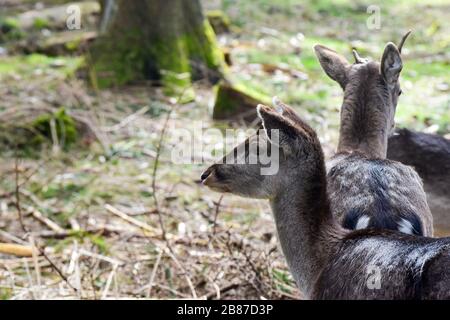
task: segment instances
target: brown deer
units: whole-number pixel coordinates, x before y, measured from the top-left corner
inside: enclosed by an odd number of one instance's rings
[[[412,131],[407,129],[397,129],[395,135],[389,138],[388,145],[387,158],[414,167],[424,182],[424,189],[427,196],[427,202],[433,216],[434,226],[437,231],[447,235],[450,229],[450,140],[438,135]]]
[[[405,233],[429,236],[433,236],[433,221],[419,175],[410,167],[394,161],[386,160],[388,137],[392,135],[395,126],[394,117],[398,99],[401,93],[399,78],[403,65],[401,55],[402,47],[410,31],[403,38],[398,48],[393,42],[386,45],[380,63],[363,59],[354,51],[355,63],[351,64],[342,56],[330,49],[317,44],[314,49],[321,65],[328,76],[339,83],[344,91],[343,103],[341,109],[340,137],[337,152],[327,164],[328,172],[328,190],[333,212],[344,227],[350,229],[372,228],[397,230]]]
[[[413,236],[390,230],[363,229],[354,231],[345,229],[335,220],[333,207],[327,192],[327,176],[322,148],[315,132],[286,105],[278,105],[276,110],[263,106],[258,106],[258,113],[265,130],[249,138],[220,161],[209,167],[201,176],[203,183],[213,190],[253,198],[268,199],[271,205],[281,246],[292,274],[300,290],[310,299],[450,299],[450,238],[440,239]],[[271,153],[278,149],[279,170],[271,175],[262,175],[261,171],[268,163],[249,159],[259,159],[268,149]]]

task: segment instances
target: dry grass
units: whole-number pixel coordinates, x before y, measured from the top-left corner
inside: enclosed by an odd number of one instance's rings
[[[1,166],[0,201],[0,242],[15,243],[34,248],[40,247],[48,258],[38,253],[31,257],[16,257],[9,255],[0,255],[0,293],[3,298],[25,299],[192,298],[294,298],[298,294],[277,247],[269,209],[264,203],[227,196],[219,203],[220,195],[209,192],[198,183],[200,172],[206,165],[175,165],[170,162],[171,134],[178,127],[186,128],[186,114],[193,115],[204,122],[192,122],[188,126],[210,125],[207,106],[212,94],[210,90],[198,88],[199,94],[196,101],[187,105],[170,107],[171,103],[156,90],[139,87],[93,94],[78,80],[71,79],[59,84],[61,91],[56,91],[54,99],[80,114],[85,112],[102,141],[78,146],[67,153],[54,153],[51,143],[43,147],[35,161],[31,158],[20,159],[16,168],[14,151],[5,151]],[[46,82],[42,80],[32,93],[36,104],[52,108],[47,102]],[[157,149],[167,114],[170,114],[161,150]],[[6,101],[21,103],[15,95],[4,92]],[[162,236],[161,221],[165,227],[166,242]],[[24,228],[20,224],[18,208],[21,212]],[[153,171],[157,155],[159,159],[157,170]],[[153,174],[155,178],[155,197],[152,188]],[[132,105],[136,112],[131,111],[123,105]],[[19,92],[23,83],[15,82]]]

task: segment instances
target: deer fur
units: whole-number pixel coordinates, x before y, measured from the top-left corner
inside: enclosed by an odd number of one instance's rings
[[[450,217],[449,213],[450,203],[450,140],[438,135],[412,131],[407,129],[398,129],[395,135],[389,138],[387,158],[414,167],[423,180],[424,188],[427,198],[427,202],[433,215],[434,227],[441,230],[450,230]]]
[[[398,48],[393,42],[386,45],[380,62],[363,59],[353,50],[355,63],[351,64],[342,56],[333,50],[317,44],[314,49],[321,65],[326,74],[340,85],[344,91],[344,95],[341,111],[339,142],[336,154],[327,164],[328,170],[328,192],[334,212],[343,226],[349,229],[374,228],[395,230],[411,234],[433,236],[433,219],[427,203],[421,179],[414,169],[398,162],[386,160],[388,138],[393,134],[395,126],[394,115],[401,92],[399,78],[403,65],[401,54],[401,49],[409,33],[409,31],[403,38]]]
[[[342,228],[335,218],[327,190],[327,176],[322,148],[315,131],[299,118],[290,107],[283,105],[275,110],[265,106],[258,106],[258,113],[263,123],[264,133],[249,137],[242,145],[236,148],[222,160],[209,167],[201,176],[203,184],[216,191],[235,194],[240,196],[270,200],[271,205],[281,246],[292,274],[300,290],[311,299],[450,299],[450,238],[440,239],[413,236],[389,230],[366,229],[353,231]],[[278,148],[280,153],[278,173],[271,175],[261,175],[260,171],[265,165],[260,162],[250,164],[249,159],[267,148]],[[368,285],[370,268],[376,268],[381,276],[379,289]],[[277,143],[272,139],[274,132],[278,132],[279,142]],[[235,158],[245,159],[245,163],[234,163]],[[258,143],[258,148],[246,148],[254,143]]]

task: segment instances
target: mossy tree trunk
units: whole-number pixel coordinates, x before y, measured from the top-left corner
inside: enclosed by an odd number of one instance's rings
[[[202,13],[200,0],[141,0],[135,1],[115,0],[115,11],[104,35],[100,37],[91,50],[91,65],[98,87],[106,87],[125,84],[138,80],[148,79],[157,81],[170,90],[189,86],[193,80],[207,77],[214,82],[221,77],[224,65],[222,52],[217,46],[214,32]]]

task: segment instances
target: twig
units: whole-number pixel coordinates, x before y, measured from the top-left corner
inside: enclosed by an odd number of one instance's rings
[[[19,188],[25,185],[42,167],[45,163],[45,160],[42,160],[33,170],[33,171],[24,178],[22,178],[22,182],[19,184]],[[22,190],[19,191],[23,193],[24,190],[20,189]],[[8,197],[12,194],[8,194],[6,196]],[[13,171],[16,172],[16,171],[17,170]]]
[[[5,231],[0,229],[0,236],[8,240],[13,241],[19,244],[23,245],[27,245],[29,244],[25,241]]]
[[[109,257],[96,253],[91,252],[84,249],[80,249],[79,251],[79,255],[82,256],[87,256],[96,259],[104,261],[110,263],[111,265],[115,265],[117,266],[124,265],[122,264],[124,263],[119,260]]]
[[[148,110],[149,112],[149,107],[147,106],[142,108],[136,112],[128,116],[119,123],[114,125],[110,127],[103,128],[102,130],[105,132],[110,132],[117,131],[125,127],[136,119],[140,116],[144,115]]]
[[[178,291],[168,286],[167,286],[160,284],[156,284],[155,287],[157,287],[161,289],[165,290],[177,296],[177,298],[184,298],[182,299],[190,298],[189,296]]]
[[[112,269],[107,279],[107,281],[104,289],[102,295],[101,299],[103,300],[107,298],[111,284],[113,280],[115,274],[118,266],[116,265],[118,264],[114,264],[112,267]]]
[[[49,124],[50,124],[50,128],[52,141],[52,151],[54,155],[58,154],[60,149],[58,135],[56,127],[56,121],[54,117],[52,117]]]
[[[111,213],[117,216],[131,224],[132,224],[154,235],[158,233],[158,231],[156,228],[152,227],[151,226],[128,215],[124,213],[112,206],[106,203],[105,208],[105,209]]]
[[[155,275],[156,277],[156,272],[157,270],[163,254],[163,251],[161,251],[158,256],[153,268],[150,279],[149,286],[148,284],[147,298],[150,298],[151,296],[151,292],[153,287],[154,281]]]
[[[112,233],[119,233],[123,231],[123,230],[105,226],[101,227],[96,227],[84,229],[77,230],[71,229],[73,230],[65,230],[58,232],[47,230],[33,233],[36,237],[43,238],[47,238],[62,239],[73,236],[87,234],[108,235]]]
[[[220,289],[219,291],[222,295],[227,292],[237,288],[239,287],[239,284],[237,283],[233,283],[231,284],[230,284],[221,288]],[[209,300],[214,299],[217,295],[217,293],[216,292],[212,292],[206,295],[206,299]]]
[[[156,176],[158,168],[159,162],[160,157],[163,145],[163,142],[168,123],[175,106],[177,106],[182,99],[187,89],[184,89],[181,93],[176,102],[173,103],[169,111],[166,116],[165,122],[161,131],[158,143],[156,150],[156,152],[152,174],[152,191],[153,197],[155,204],[156,211],[158,215],[158,218],[161,229],[162,236],[165,241],[168,248],[173,255],[174,253],[167,238],[162,215],[156,193]]]
[[[28,288],[32,300],[36,300],[36,298],[34,292],[34,286],[33,281],[30,270],[29,269],[28,263],[25,259],[24,262],[24,263],[27,276],[28,280]]]
[[[42,256],[44,257],[54,270],[69,287],[76,293],[78,293],[78,290],[69,282],[67,278],[63,273],[54,263],[46,254],[42,249],[37,246],[36,247]]]
[[[33,262],[35,270],[36,276],[36,280],[38,288],[42,287],[41,286],[41,272],[38,261],[37,250],[33,250],[36,247],[35,244],[33,236],[30,235],[29,237],[30,243],[31,249],[32,247],[32,254]]]
[[[23,222],[22,211],[20,201],[20,192],[19,175],[18,162],[18,158],[16,155],[15,160],[15,205],[19,217],[19,221],[21,225],[23,231],[27,234],[29,233],[26,227]],[[44,250],[43,250],[36,244],[36,248],[39,252],[39,254],[43,256],[52,267],[54,270],[73,291],[77,294],[77,289],[71,285],[67,278],[63,273],[46,254]]]
[[[29,210],[34,218],[40,222],[45,225],[53,231],[57,233],[61,233],[64,232],[64,229],[54,222],[48,218],[44,216],[41,212],[36,209],[32,207],[29,207]]]
[[[16,244],[0,243],[0,253],[13,255],[21,257],[32,257],[33,255],[33,248],[30,246],[28,246]]]
[[[191,291],[193,299],[197,299],[197,295],[193,284],[191,279],[190,279],[186,270],[181,264],[177,258],[176,255],[171,252],[169,248],[167,248],[166,252],[169,256],[181,270],[183,270],[184,275],[186,279],[188,285]]]
[[[217,203],[215,213],[213,224],[213,236],[214,238],[216,234],[217,218],[218,216],[221,203],[224,196],[225,195],[221,195]]]
[[[161,229],[162,237],[170,251],[173,252],[173,251],[167,238],[164,223],[160,209],[158,199],[156,193],[156,176],[158,168],[160,155],[161,154],[162,146],[166,129],[168,124],[168,122],[176,104],[173,104],[168,112],[161,132],[158,144],[156,150],[156,154],[152,174],[152,192],[156,210],[158,215],[158,218]]]
[[[162,215],[156,193],[156,176],[157,172],[163,144],[165,134],[170,117],[174,109],[179,103],[182,99],[186,90],[183,90],[175,103],[173,103],[166,117],[163,127],[161,131],[160,136],[156,150],[156,155],[153,168],[152,177],[152,188],[153,198],[155,203],[155,207],[157,212],[162,235],[164,241],[165,241],[167,249],[167,253],[173,260],[176,264],[183,272],[187,282],[192,294],[193,298],[197,298],[196,292],[192,282],[188,275],[188,272],[178,260],[174,251],[171,246],[165,229]]]
[[[20,204],[20,193],[19,174],[18,162],[18,158],[16,155],[15,160],[15,206],[18,214],[19,220],[19,222],[24,233],[28,233],[28,231],[24,224],[22,212]]]
[[[214,279],[213,279],[208,275],[206,274],[205,276],[210,282],[214,289],[216,293],[216,299],[220,300],[221,298],[221,292],[220,288],[217,284]]]
[[[31,192],[25,189],[21,188],[20,190],[20,194],[25,197],[27,198],[36,205],[36,207],[47,210],[51,210],[51,208],[49,208],[41,201]]]

